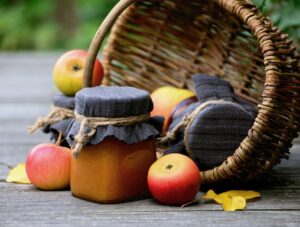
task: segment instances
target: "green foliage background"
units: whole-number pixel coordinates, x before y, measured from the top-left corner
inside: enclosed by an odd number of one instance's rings
[[[104,17],[118,0],[0,0],[0,50],[41,50],[64,49],[87,48],[94,34]],[[281,28],[284,32],[289,34],[300,47],[300,0],[254,0],[254,3],[262,8],[264,14],[270,16],[275,24]],[[69,8],[67,4],[71,2],[73,6]],[[58,10],[61,16],[57,15]]]
[[[93,36],[99,25],[105,16],[118,0],[0,0],[0,50],[16,50],[21,49],[40,50],[63,49],[87,48]],[[73,20],[76,24],[75,29],[70,29],[67,24],[63,26],[56,12],[59,8],[60,13],[74,18],[65,18],[69,24]],[[65,6],[71,2],[75,9]],[[69,13],[72,9],[74,15]]]
[[[263,13],[271,18],[274,24],[280,28],[283,32],[288,34],[295,42],[299,50],[300,44],[300,0],[253,0],[254,3],[261,9]]]

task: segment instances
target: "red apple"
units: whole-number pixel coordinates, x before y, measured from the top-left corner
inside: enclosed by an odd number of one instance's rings
[[[54,83],[61,92],[66,95],[71,96],[75,95],[77,91],[81,89],[83,85],[83,73],[87,58],[87,51],[81,50],[72,50],[62,55],[57,61],[54,67],[53,74]],[[92,86],[99,86],[103,78],[103,68],[99,60],[96,59],[93,73]]]
[[[71,149],[63,147],[53,144],[41,144],[34,147],[28,155],[25,164],[26,168],[26,172],[29,179],[37,188],[45,190],[56,190],[65,188],[69,186],[70,182],[71,158]]]
[[[200,183],[201,179],[199,170],[196,164],[188,157],[181,154],[170,154],[160,158],[154,163],[153,163],[148,172],[148,186],[151,193],[156,200],[163,204],[172,205],[181,205],[192,201],[195,197],[200,187]]]

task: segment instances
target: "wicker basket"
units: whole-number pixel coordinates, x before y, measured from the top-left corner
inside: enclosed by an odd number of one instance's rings
[[[100,26],[90,46],[87,66],[85,70],[84,86],[90,86],[93,66],[94,61],[105,36],[112,27],[104,53],[105,84],[111,84],[136,86],[150,91],[164,85],[170,85],[183,88],[191,86],[191,76],[195,73],[204,73],[218,76],[227,80],[232,84],[237,94],[257,105],[259,112],[254,123],[247,136],[233,154],[220,166],[202,173],[203,183],[213,183],[228,179],[238,179],[251,180],[268,170],[283,158],[288,158],[289,148],[299,129],[300,101],[299,97],[300,87],[299,58],[287,35],[281,34],[279,30],[273,26],[269,19],[264,17],[250,1],[240,0],[120,0]]]

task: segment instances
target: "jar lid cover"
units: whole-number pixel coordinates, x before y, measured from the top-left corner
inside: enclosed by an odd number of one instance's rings
[[[90,88],[85,88],[78,92],[75,97],[76,106],[75,108],[77,113],[84,116],[89,117],[101,117],[112,118],[134,116],[145,114],[150,112],[153,108],[153,104],[149,94],[147,91],[139,89],[133,87],[109,86],[100,86],[96,87]]]
[[[215,76],[212,76],[204,74],[196,74],[192,76],[193,81],[195,85],[195,89],[197,94],[198,99],[202,102],[203,102],[214,99],[223,99],[232,101],[235,95],[232,87],[228,81],[219,78]]]
[[[62,94],[58,94],[53,97],[53,105],[56,106],[69,109],[74,110],[75,106],[75,97],[73,96],[66,96]]]

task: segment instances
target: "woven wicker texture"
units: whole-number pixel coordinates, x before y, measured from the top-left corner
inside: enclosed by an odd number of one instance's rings
[[[105,84],[134,86],[151,91],[166,84],[184,88],[191,88],[191,74],[202,73],[218,76],[229,81],[234,88],[235,93],[252,102],[257,104],[259,112],[253,125],[235,153],[231,156],[219,167],[203,172],[203,183],[211,183],[230,178],[238,178],[248,180],[252,179],[279,163],[281,158],[287,158],[292,141],[299,129],[300,100],[299,95],[300,89],[299,58],[289,38],[272,25],[271,21],[263,16],[250,1],[240,0],[140,0],[121,0],[110,13],[99,28],[90,46],[88,64],[85,70],[84,86],[90,86],[93,63],[106,33],[112,25],[112,30],[104,51]]]

